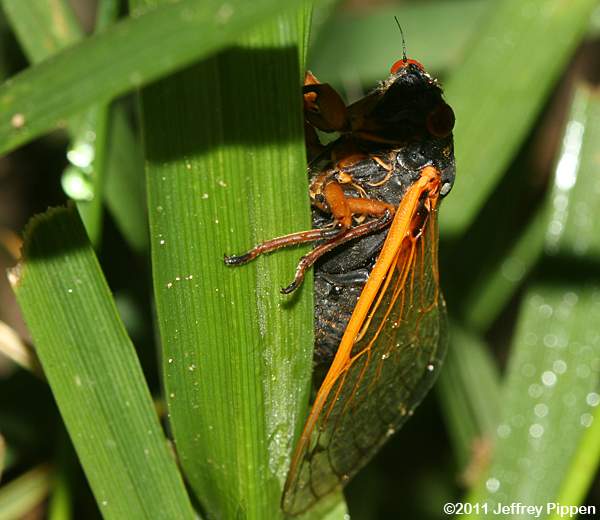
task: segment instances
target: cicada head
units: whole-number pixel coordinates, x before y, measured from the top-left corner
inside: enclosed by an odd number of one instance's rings
[[[442,195],[449,193],[453,183],[455,174],[452,130],[454,126],[455,116],[450,106],[444,101],[442,89],[437,81],[428,73],[420,62],[406,57],[393,63],[390,76],[366,97],[352,105],[348,109],[353,133],[356,137],[375,143],[381,143],[399,150],[399,158],[406,157],[405,164],[400,165],[417,172],[426,165],[432,165],[442,173]]]

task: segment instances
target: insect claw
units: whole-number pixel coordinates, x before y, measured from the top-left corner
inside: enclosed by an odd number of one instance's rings
[[[281,288],[280,290],[281,294],[289,294],[293,292],[297,287],[297,283],[293,282],[291,284],[286,287]]]
[[[283,294],[289,294],[296,290],[302,283],[304,279],[304,272],[299,272],[301,273],[297,273],[293,281],[287,287],[281,288],[280,292]]]
[[[247,253],[239,256],[233,255],[224,255],[224,263],[229,266],[235,266],[244,264],[248,262],[252,259],[252,255]]]

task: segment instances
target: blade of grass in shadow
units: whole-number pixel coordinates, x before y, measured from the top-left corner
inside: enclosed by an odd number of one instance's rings
[[[371,10],[367,16],[362,12],[343,11],[322,26],[315,39],[309,59],[310,69],[322,80],[337,85],[344,85],[351,81],[369,87],[382,80],[393,63],[401,57],[402,51],[401,37],[393,18],[397,16],[406,35],[409,56],[422,62],[430,72],[446,71],[459,63],[466,50],[470,37],[491,5],[489,1],[456,0],[452,2],[440,1],[389,6]]]
[[[25,54],[31,63],[38,63],[83,39],[83,33],[69,4],[68,0],[29,0],[25,2],[21,0],[1,0],[1,5],[20,44]]]
[[[105,105],[88,109],[85,113],[71,117],[68,124],[73,141],[67,156],[71,162],[63,176],[63,185],[67,194],[77,201],[89,234],[95,244],[99,240],[101,229],[101,202],[105,202],[122,234],[135,251],[142,252],[147,248],[147,224],[140,148],[127,121],[122,107],[111,108],[106,122],[103,112],[108,109]],[[82,40],[84,36],[67,1],[32,0],[27,2],[19,0],[2,0],[2,5],[9,16],[11,23],[30,61],[36,63]],[[118,4],[117,0],[102,0],[98,5],[96,32],[102,32],[116,20]],[[90,157],[93,150],[93,158],[90,164]]]
[[[27,517],[41,504],[48,494],[51,483],[51,472],[47,466],[38,466],[0,487],[0,520],[14,520]]]
[[[553,85],[588,26],[591,13],[597,4],[597,0],[581,0],[570,2],[559,0],[503,0],[497,3],[487,22],[481,25],[478,37],[470,47],[472,51],[465,60],[451,75],[445,85],[446,98],[456,113],[455,146],[458,174],[452,197],[445,202],[440,223],[442,232],[455,235],[461,234],[472,221],[487,199],[529,130]]]
[[[169,451],[134,349],[118,316],[112,297],[77,213],[72,209],[55,209],[35,218],[27,229],[22,262],[10,274],[11,281],[52,391],[104,518],[190,518],[194,516],[180,475]],[[48,309],[52,309],[52,319],[48,319]]]
[[[492,324],[518,289],[527,275],[531,272],[543,254],[545,229],[547,229],[549,213],[549,198],[547,203],[538,208],[535,213],[505,255],[497,258],[497,262],[490,266],[485,275],[478,280],[471,286],[463,301],[464,309],[463,319],[466,325],[481,333],[489,329]]]
[[[107,107],[104,103],[88,108],[84,113],[71,117],[68,122],[72,142],[67,154],[70,163],[63,175],[62,182],[65,193],[75,200],[92,243],[97,246],[100,240],[102,220],[102,189],[107,149]],[[31,63],[38,63],[81,40],[84,36],[70,5],[64,0],[53,2],[46,0],[31,0],[27,2],[11,0],[2,0],[2,4],[22,46]],[[113,22],[117,13],[117,2],[113,0],[102,0],[96,20],[96,31],[101,31]]]
[[[128,91],[141,86],[206,56],[231,43],[247,30],[294,6],[299,0],[283,3],[276,0],[256,0],[250,3],[244,0],[231,0],[225,4],[218,0],[208,0],[200,3],[195,0],[181,0],[175,3],[167,2],[156,8],[134,11],[129,19],[119,22],[102,33],[91,37],[8,80],[0,88],[0,153],[5,153],[48,131],[64,125],[65,119],[79,112],[95,102],[102,103]],[[115,49],[126,49],[126,52],[115,52]]]
[[[4,438],[1,433],[0,436],[0,482],[1,480],[5,465],[6,445]]]
[[[261,240],[310,227],[301,99],[301,76],[307,18],[305,7],[296,13],[260,27],[228,51],[145,89],[141,95],[146,160],[154,287],[163,354],[163,374],[171,424],[182,466],[199,501],[211,517],[278,518],[280,498],[295,435],[298,431],[308,399],[312,351],[312,300],[310,279],[293,297],[284,297],[278,290],[290,281],[302,250],[282,251],[235,270],[223,264],[223,253],[241,252]]]
[[[104,189],[104,200],[120,231],[134,251],[141,254],[148,249],[148,228],[142,152],[141,145],[128,120],[124,108],[117,105],[112,106],[109,120],[107,161],[106,166],[106,175]]]
[[[571,116],[565,132],[564,145],[556,176],[552,202],[553,209],[546,236],[546,250],[551,254],[544,259],[536,283],[526,292],[503,390],[502,420],[497,430],[496,447],[490,470],[474,493],[472,501],[479,502],[487,500],[491,507],[500,502],[505,503],[543,504],[556,502],[565,489],[569,491],[569,500],[581,500],[598,464],[598,459],[578,468],[577,474],[573,472],[581,442],[588,442],[587,429],[592,425],[594,408],[600,403],[600,337],[597,333],[597,324],[600,319],[600,296],[595,255],[586,256],[598,238],[586,220],[597,221],[599,217],[600,197],[595,189],[599,135],[598,116],[600,112],[598,100],[585,89],[579,89],[573,102]],[[576,478],[575,488],[568,489],[571,483],[566,478]]]
[[[469,468],[469,463],[477,458],[477,451],[483,451],[489,446],[499,419],[501,395],[498,371],[489,353],[487,344],[475,334],[459,326],[456,322],[452,322],[450,330],[450,344],[443,370],[436,388],[454,448],[455,457],[460,469],[468,472],[477,470],[477,468]],[[469,481],[470,475],[464,475],[465,479]]]

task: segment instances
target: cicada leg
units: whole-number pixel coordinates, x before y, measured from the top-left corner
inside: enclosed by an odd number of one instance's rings
[[[320,83],[317,79],[311,72],[306,72],[303,91],[305,119],[313,126],[324,132],[331,132],[348,130],[349,122],[346,106],[341,97],[333,87],[326,83]]]
[[[299,287],[304,279],[306,271],[321,257],[328,252],[349,241],[375,232],[389,225],[392,219],[392,213],[387,209],[384,214],[376,219],[352,228],[344,229],[331,239],[316,247],[310,252],[302,257],[297,266],[294,280],[286,287],[281,289],[282,294],[289,294]]]
[[[348,197],[344,192],[342,185],[334,180],[324,185],[322,192],[324,203],[317,206],[331,213],[334,219],[335,227],[331,227],[298,232],[272,239],[258,245],[242,255],[225,256],[224,260],[227,265],[233,266],[245,264],[260,255],[274,251],[281,248],[298,245],[320,240],[326,241],[317,246],[309,253],[302,257],[297,266],[294,279],[291,284],[281,290],[285,294],[292,293],[302,282],[306,272],[322,255],[351,240],[367,235],[384,228],[390,223],[395,210],[394,206],[378,200],[358,197]],[[377,218],[365,223],[352,227],[352,217],[358,214]]]
[[[328,238],[339,234],[340,230],[336,228],[328,228],[324,229],[316,229],[298,232],[275,238],[261,243],[242,255],[225,255],[224,260],[227,265],[233,266],[242,265],[251,261],[260,255],[274,251],[283,248],[307,243]]]

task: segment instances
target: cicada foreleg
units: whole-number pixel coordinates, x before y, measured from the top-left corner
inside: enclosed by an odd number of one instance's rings
[[[333,181],[326,184],[323,189],[323,203],[314,203],[317,207],[332,214],[334,226],[325,228],[298,232],[269,240],[258,245],[242,255],[225,256],[224,260],[227,265],[234,266],[244,264],[263,254],[271,252],[281,248],[317,241],[324,241],[299,260],[294,279],[291,284],[281,290],[285,294],[290,293],[300,286],[308,269],[321,257],[328,252],[349,241],[381,230],[390,224],[394,213],[394,207],[386,203],[372,199],[356,197],[348,197],[339,183]],[[356,226],[352,227],[352,217],[358,214],[376,218]]]
[[[281,289],[281,293],[289,294],[299,287],[305,276],[306,271],[322,256],[332,250],[349,241],[375,232],[386,227],[391,223],[392,217],[392,211],[386,210],[379,218],[354,227],[344,229],[332,238],[316,247],[310,252],[302,257],[297,266],[295,277],[291,284],[286,287]]]
[[[311,72],[306,72],[303,90],[304,113],[305,119],[305,138],[308,158],[309,162],[322,152],[325,148],[320,142],[315,129],[325,132],[348,131],[349,119],[346,106],[341,97],[329,84],[320,83]]]

